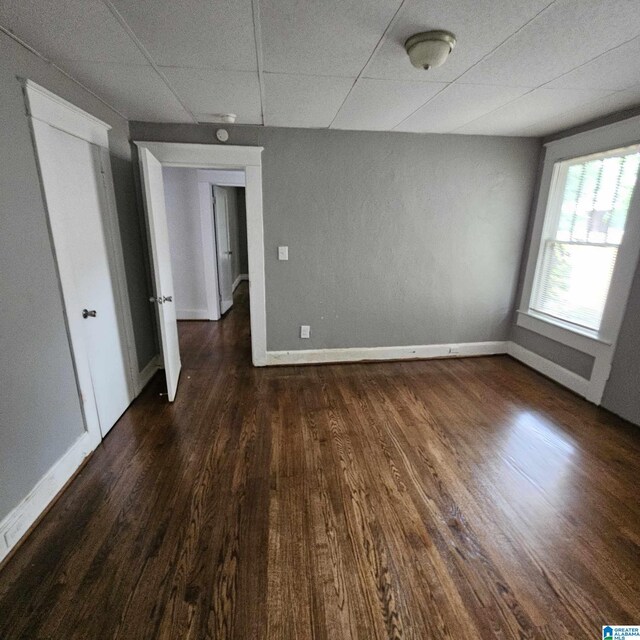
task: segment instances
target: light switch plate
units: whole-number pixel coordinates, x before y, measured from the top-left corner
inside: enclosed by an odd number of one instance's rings
[[[288,246],[279,246],[278,249],[278,259],[281,261],[287,261],[288,259]]]
[[[301,325],[300,330],[300,338],[305,339],[311,338],[310,337],[310,326],[306,325]]]

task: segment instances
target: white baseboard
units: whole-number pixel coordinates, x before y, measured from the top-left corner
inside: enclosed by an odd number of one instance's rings
[[[326,349],[283,351],[266,351],[266,365],[270,366],[275,365],[309,364],[372,361],[423,359],[450,357],[458,357],[503,354],[507,352],[507,343],[503,341],[432,345],[422,345],[387,347]]]
[[[27,495],[0,523],[0,562],[4,559],[63,488],[66,483],[74,474],[88,455],[94,450],[99,443],[94,440],[89,433],[85,432],[70,448],[44,475]]]
[[[137,383],[136,396],[137,397],[148,383],[159,368],[161,364],[161,356],[157,355],[150,360],[143,370],[139,372]]]
[[[210,314],[208,309],[178,309],[176,312],[176,316],[177,320],[211,320]]]
[[[235,291],[235,290],[239,285],[242,281],[248,281],[248,274],[239,274],[235,280],[232,286],[232,290]]]
[[[589,392],[590,381],[567,369],[521,346],[514,342],[509,342],[507,353],[514,358],[571,390],[583,397],[587,397]]]
[[[516,359],[571,390],[583,397],[590,399],[589,394],[590,381],[513,342],[503,342],[497,341],[472,343],[386,347],[329,349],[282,351],[266,351],[266,366],[282,365],[310,364],[398,360],[427,359],[449,357],[464,357],[502,354],[507,353]]]

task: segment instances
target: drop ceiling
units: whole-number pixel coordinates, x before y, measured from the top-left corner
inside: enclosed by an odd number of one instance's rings
[[[498,135],[542,136],[615,111],[640,105],[640,2],[634,0],[363,0],[9,0],[1,0],[0,25],[83,84],[128,119],[167,122],[208,122],[217,113],[236,112],[240,124],[320,128]],[[454,32],[459,42],[444,66],[425,72],[412,68],[402,44],[413,32],[445,28]]]

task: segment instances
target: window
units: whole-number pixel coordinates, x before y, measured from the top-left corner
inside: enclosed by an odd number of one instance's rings
[[[552,186],[549,196],[530,301],[530,310],[594,332],[599,332],[619,248],[624,235],[628,212],[640,165],[640,144],[623,148],[558,162],[554,164]]]

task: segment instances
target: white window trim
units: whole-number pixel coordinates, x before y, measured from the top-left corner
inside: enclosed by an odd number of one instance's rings
[[[640,116],[629,119],[547,143],[534,220],[521,298],[516,321],[519,326],[580,351],[594,356],[594,365],[589,384],[587,398],[596,404],[600,403],[609,374],[614,351],[640,252],[640,188],[636,187],[629,208],[624,237],[618,253],[600,330],[595,332],[531,310],[530,305],[535,284],[535,275],[540,257],[540,246],[546,230],[551,221],[547,216],[547,211],[553,203],[549,202],[550,195],[560,191],[553,188],[560,178],[560,166],[555,163],[579,157],[591,155],[640,143]]]

